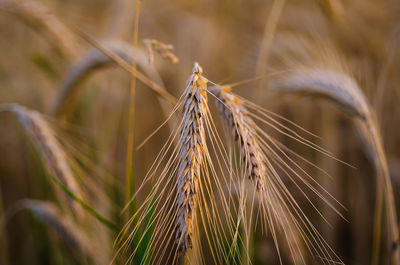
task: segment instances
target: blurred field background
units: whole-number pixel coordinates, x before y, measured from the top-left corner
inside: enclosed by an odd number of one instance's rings
[[[194,61],[199,62],[207,78],[219,84],[226,84],[246,81],[233,87],[234,92],[293,121],[321,138],[314,141],[353,168],[303,146],[286,140],[281,134],[275,135],[288,146],[327,172],[330,177],[301,160],[301,165],[339,201],[348,209],[344,213],[347,222],[314,198],[332,227],[321,221],[315,221],[319,230],[345,264],[400,264],[398,222],[400,175],[400,106],[400,2],[396,0],[276,0],[272,1],[248,0],[202,0],[194,1],[172,0],[143,0],[140,10],[138,68],[150,79],[179,99]],[[120,228],[126,220],[120,213],[125,204],[126,151],[128,134],[130,74],[111,61],[102,63],[73,84],[68,83],[84,66],[91,57],[106,58],[75,29],[86,33],[105,47],[111,48],[130,63],[132,59],[134,24],[136,0],[87,0],[83,1],[31,0],[0,0],[0,103],[16,103],[44,115],[65,153],[63,157],[71,167],[81,192],[80,199]],[[77,204],[77,212],[68,209],[72,201],[52,178],[46,157],[15,116],[2,110],[0,117],[0,264],[109,264],[117,249],[114,245],[116,233]],[[169,103],[138,79],[136,92],[134,142],[136,147],[165,120],[170,109]],[[168,126],[164,128],[141,149],[133,152],[135,182],[140,183],[169,135]],[[254,264],[279,264],[272,238],[254,236],[251,255]],[[180,63],[173,64],[155,52],[153,65],[148,63],[144,39],[155,39],[174,46],[174,52]],[[76,89],[56,111],[64,90],[68,85]],[[289,253],[283,250],[284,264],[290,264]],[[320,264],[321,260],[309,258],[306,264]],[[124,264],[124,258],[119,258],[116,263]]]

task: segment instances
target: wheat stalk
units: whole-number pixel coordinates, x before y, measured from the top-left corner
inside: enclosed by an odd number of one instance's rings
[[[55,177],[74,194],[80,198],[82,198],[82,192],[68,163],[68,158],[62,147],[60,145],[53,131],[42,115],[37,112],[16,104],[2,104],[0,107],[0,111],[9,111],[16,115],[25,130],[36,145],[45,161],[45,164],[50,174]],[[69,203],[72,208],[79,213],[82,209],[70,197],[66,195]]]
[[[0,3],[0,8],[3,7],[24,22],[38,31],[43,33],[63,55],[72,60],[78,57],[81,50],[81,48],[78,44],[77,40],[74,35],[52,12],[38,1],[24,0],[2,0]]]
[[[318,95],[332,101],[343,109],[347,113],[352,116],[356,116],[364,121],[368,115],[369,107],[362,93],[354,79],[343,73],[337,71],[321,68],[313,68],[294,71],[289,75],[278,80],[274,80],[269,83],[269,87],[274,90],[287,92],[303,94]]]
[[[2,188],[0,185],[0,250],[1,248],[0,255],[0,262],[3,264],[9,264],[8,261],[9,257],[8,256],[8,250],[9,248],[6,236],[6,228],[5,224],[6,218],[6,213],[4,209]]]
[[[270,87],[278,91],[304,93],[320,97],[327,98],[342,108],[343,111],[354,117],[356,125],[365,143],[366,150],[372,161],[376,169],[377,178],[376,181],[376,204],[374,226],[374,235],[372,259],[372,264],[378,264],[379,260],[379,250],[380,246],[382,205],[384,205],[386,210],[390,242],[389,249],[394,244],[399,241],[399,231],[393,189],[387,163],[384,147],[374,112],[357,83],[352,77],[345,73],[334,70],[322,68],[309,68],[295,71],[281,80],[272,82]],[[392,260],[393,264],[400,264],[400,251],[397,250],[393,252]]]
[[[102,199],[101,191],[95,182],[85,176],[85,179],[79,178],[82,169],[77,165],[68,152],[64,150],[65,146],[65,142],[60,142],[55,130],[50,125],[44,116],[38,112],[17,104],[0,104],[0,112],[9,112],[15,115],[24,129],[26,133],[38,149],[51,178],[56,186],[60,188],[55,190],[56,194],[63,205],[67,203],[70,208],[77,214],[80,220],[84,220],[83,210],[94,217],[113,231],[119,231],[118,227],[98,212],[85,202],[94,193],[98,196],[97,201],[105,205],[105,200]],[[82,159],[82,162],[87,160]]]
[[[111,51],[105,48],[97,41],[88,34],[78,28],[74,28],[74,31],[80,36],[87,42],[96,48],[113,61],[119,66],[126,71],[136,76],[138,80],[139,80],[150,88],[160,96],[173,105],[177,104],[176,103],[176,99],[171,94],[158,84],[136,69],[133,69],[130,64],[125,61],[120,57]]]
[[[58,90],[58,92],[54,100],[51,112],[55,115],[60,116],[67,110],[67,104],[71,104],[72,100],[79,91],[80,85],[95,71],[106,67],[114,65],[114,61],[108,56],[96,48],[92,48],[83,55],[81,59],[72,66],[64,76]],[[130,44],[120,41],[107,41],[99,44],[99,45],[125,62],[128,63],[132,62],[133,58],[132,49]],[[144,71],[145,75],[141,74],[141,77],[146,75],[157,84],[159,84],[160,89],[165,89],[161,78],[155,69],[147,64],[146,55],[142,50],[138,50],[136,60],[139,67]]]
[[[47,226],[48,230],[56,234],[58,238],[62,239],[63,242],[70,247],[73,252],[85,257],[96,264],[106,264],[107,257],[107,251],[103,250],[98,254],[98,250],[101,246],[98,244],[92,242],[89,234],[70,216],[63,213],[60,210],[54,203],[37,200],[28,199],[24,199],[18,201],[7,209],[4,215],[3,226],[10,222],[12,217],[24,209],[28,210],[41,222]],[[2,236],[0,232],[0,237]]]
[[[274,0],[272,4],[269,16],[267,18],[262,38],[260,45],[256,67],[255,76],[259,76],[266,73],[268,67],[268,63],[270,55],[273,42],[279,21],[286,3],[286,0]],[[258,90],[257,96],[261,96],[263,92],[262,86],[262,82],[260,80]]]
[[[179,145],[181,148],[179,155],[178,176],[178,183],[177,187],[178,195],[176,206],[178,210],[176,220],[176,239],[178,243],[178,248],[183,254],[190,248],[192,248],[193,238],[193,224],[195,217],[197,202],[197,194],[198,190],[201,166],[203,162],[203,152],[205,145],[204,117],[207,107],[207,97],[206,93],[207,85],[207,80],[202,77],[202,69],[196,62],[192,73],[187,82],[187,87],[184,94],[183,109],[183,124],[180,133]]]
[[[328,15],[330,19],[336,19],[340,17],[343,14],[344,10],[344,5],[342,1],[343,0],[338,0],[334,1],[330,0],[318,0],[318,2],[321,6],[322,10]]]

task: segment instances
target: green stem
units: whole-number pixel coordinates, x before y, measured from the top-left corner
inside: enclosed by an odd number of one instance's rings
[[[113,223],[104,217],[91,207],[83,201],[76,196],[71,190],[55,177],[52,174],[52,178],[59,187],[65,192],[74,200],[84,208],[87,212],[93,216],[99,221],[105,225],[111,230],[116,231],[114,232],[119,232],[119,228]]]

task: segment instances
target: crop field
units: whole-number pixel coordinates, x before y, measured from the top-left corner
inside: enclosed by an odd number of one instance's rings
[[[399,211],[400,207],[400,0],[68,0],[0,0],[0,265],[126,265],[200,264],[295,265],[321,264],[376,265],[400,265]]]

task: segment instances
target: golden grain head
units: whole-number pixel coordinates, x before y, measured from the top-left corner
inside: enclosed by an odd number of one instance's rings
[[[176,203],[178,210],[176,222],[176,235],[179,250],[184,253],[190,248],[192,248],[193,226],[194,219],[196,219],[197,197],[199,182],[201,178],[200,171],[203,161],[203,154],[205,146],[204,116],[207,108],[207,96],[206,92],[207,86],[207,80],[202,77],[202,68],[195,62],[192,73],[187,82],[187,87],[184,95],[183,106],[183,123],[180,134],[180,139],[178,144],[181,150],[179,156],[179,168],[177,173],[178,183],[177,187],[178,197]]]

